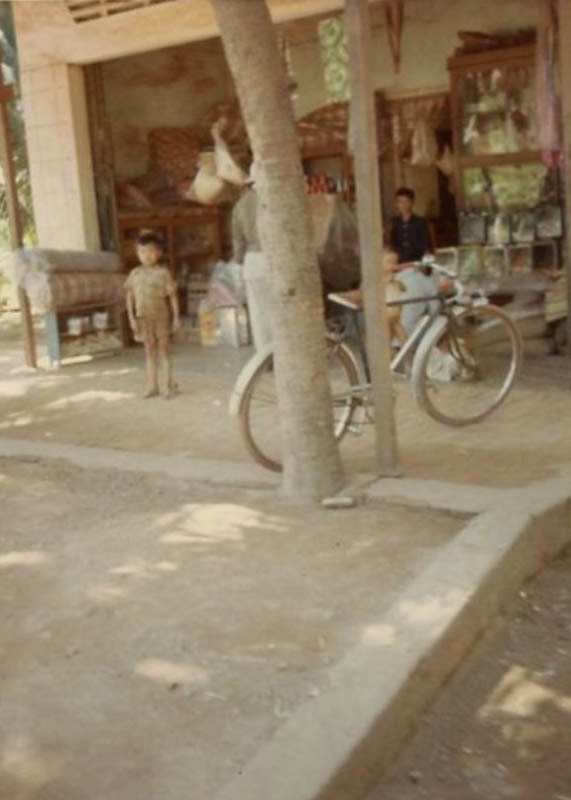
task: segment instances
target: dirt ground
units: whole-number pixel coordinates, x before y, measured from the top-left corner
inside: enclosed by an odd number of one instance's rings
[[[295,708],[319,695],[327,685],[329,671],[364,635],[404,582],[408,582],[464,523],[458,517],[378,503],[352,510],[350,526],[344,513],[291,508],[269,493],[214,489],[165,476],[76,468],[65,462],[0,458],[0,506],[2,510],[0,679],[2,687],[0,739],[0,800],[205,800],[230,779]],[[545,588],[560,594],[521,597],[511,623],[504,622],[481,646],[491,648],[474,673],[460,672],[455,706],[423,722],[424,731],[437,719],[442,729],[426,737],[433,750],[404,757],[394,777],[370,800],[409,800],[427,795],[435,800],[566,799],[570,789],[554,783],[552,794],[530,794],[524,780],[556,770],[550,752],[568,753],[570,741],[560,731],[569,718],[571,687],[563,666],[570,638],[569,563],[564,578],[553,572]],[[19,333],[0,317],[0,436],[238,462],[247,460],[235,421],[226,413],[229,393],[248,352],[178,344],[175,359],[182,394],[172,400],[143,401],[143,351],[134,349],[116,357],[31,373],[23,367]],[[453,430],[436,425],[415,407],[407,386],[399,386],[397,408],[402,458],[407,476],[498,486],[527,485],[553,476],[571,457],[571,409],[566,364],[559,358],[529,360],[525,375],[504,408],[476,428]],[[349,472],[370,472],[373,449],[371,431],[342,445]],[[483,730],[494,748],[485,751]]]
[[[241,441],[236,420],[227,414],[228,401],[234,381],[250,351],[227,348],[206,349],[186,343],[177,345],[175,352],[176,371],[183,393],[170,401],[140,399],[144,384],[142,349],[132,349],[120,356],[29,374],[22,366],[22,349],[15,332],[4,336],[0,324],[0,409],[0,436],[160,453],[182,453],[191,457],[243,462],[249,459]],[[505,487],[532,484],[556,475],[560,465],[571,460],[571,414],[569,364],[561,357],[545,355],[545,348],[529,348],[525,374],[504,405],[487,420],[469,428],[451,429],[434,422],[416,407],[408,384],[397,384],[397,422],[403,470],[406,476]],[[341,447],[349,474],[373,472],[374,443],[370,426],[361,437],[347,436]]]
[[[64,462],[0,458],[0,506],[2,510],[0,678],[0,800],[203,800],[213,797],[296,707],[317,697],[327,684],[332,666],[365,635],[404,582],[408,582],[464,523],[459,517],[383,504],[366,505],[350,512],[291,508],[269,493],[217,491],[163,476],[76,468]]]
[[[571,800],[571,671],[568,666],[571,655],[571,553],[542,571],[540,576],[523,588],[518,597],[476,647],[440,697],[432,711],[419,721],[419,732],[402,754],[391,775],[369,796],[368,800],[491,800]]]

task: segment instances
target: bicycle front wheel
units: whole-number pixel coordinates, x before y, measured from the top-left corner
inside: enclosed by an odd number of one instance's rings
[[[412,383],[417,402],[432,418],[446,425],[457,426],[468,425],[482,420],[502,403],[511,389],[521,366],[523,355],[521,336],[515,324],[505,312],[493,305],[482,305],[468,308],[448,318],[446,325],[436,326],[427,333],[418,350],[413,364]]]
[[[270,354],[260,365],[253,375],[244,392],[239,412],[241,431],[246,446],[253,459],[266,468],[278,472],[282,471],[282,447],[276,387],[273,365],[273,355]],[[328,340],[327,356],[329,381],[331,390],[335,439],[341,440],[351,422],[354,411],[358,401],[353,388],[359,383],[358,373],[353,359],[348,349],[344,344]]]

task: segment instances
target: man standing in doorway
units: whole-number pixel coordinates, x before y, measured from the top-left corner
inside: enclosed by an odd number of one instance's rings
[[[262,251],[257,223],[258,211],[258,200],[254,180],[255,167],[253,162],[245,190],[233,209],[232,220],[233,261],[244,266],[244,278],[251,328],[256,352],[261,349],[272,340],[270,309],[270,286],[267,262]]]
[[[415,261],[420,261],[429,249],[429,243],[428,228],[425,219],[412,213],[416,194],[412,189],[401,187],[396,194],[397,215],[393,220],[391,236],[391,242],[399,257],[399,263],[407,263]]]

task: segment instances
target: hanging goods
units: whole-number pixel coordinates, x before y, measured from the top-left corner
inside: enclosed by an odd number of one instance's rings
[[[245,173],[234,160],[229,151],[228,147],[221,134],[223,124],[223,120],[218,120],[212,127],[211,132],[215,143],[214,158],[217,176],[221,179],[237,186],[242,186],[245,182],[247,178]]]
[[[349,83],[349,63],[347,37],[344,24],[342,18],[337,17],[324,20],[318,24],[318,35],[324,72],[324,80],[329,101],[334,102],[348,101],[350,92]]]
[[[427,120],[424,118],[419,118],[416,122],[413,131],[411,145],[412,151],[410,161],[411,165],[427,167],[434,165],[438,157],[438,147],[434,131]]]
[[[214,204],[219,200],[223,193],[225,188],[225,182],[217,174],[217,170],[215,161],[215,157],[213,153],[201,153],[198,158],[199,169],[191,186],[186,195],[187,199],[196,201],[205,205]]]

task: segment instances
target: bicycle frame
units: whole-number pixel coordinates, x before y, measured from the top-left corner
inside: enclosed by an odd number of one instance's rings
[[[422,303],[426,305],[433,301],[439,301],[439,308],[423,315],[405,342],[391,361],[391,372],[395,373],[415,349],[425,334],[438,317],[443,316],[443,309],[445,305],[445,300],[441,294],[435,294],[387,302],[388,307],[408,305]],[[357,309],[353,313],[356,321],[357,345],[362,361],[367,387],[371,384],[371,378],[363,332],[358,317],[358,313]]]

